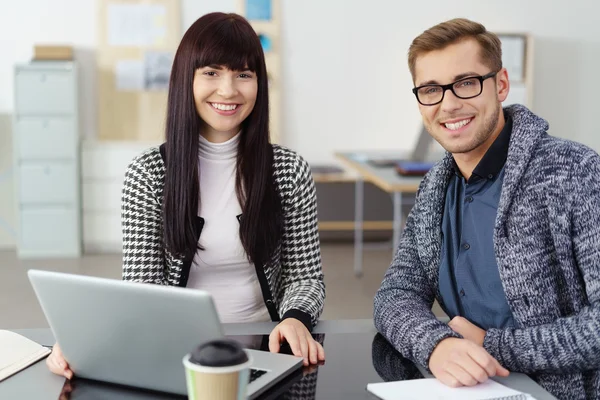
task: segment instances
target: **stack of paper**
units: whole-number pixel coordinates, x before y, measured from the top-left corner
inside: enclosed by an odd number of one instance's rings
[[[536,400],[529,395],[509,388],[490,379],[485,382],[472,387],[466,387],[452,388],[445,385],[433,377],[429,379],[419,379],[403,381],[368,384],[366,389],[376,396],[383,400],[416,400],[427,399],[436,400],[440,399],[457,400]]]
[[[4,330],[0,330],[0,381],[22,370],[46,356],[52,351],[31,340],[13,332]]]

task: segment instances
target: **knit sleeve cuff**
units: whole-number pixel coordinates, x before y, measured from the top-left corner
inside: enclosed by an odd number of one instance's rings
[[[282,321],[288,318],[294,318],[298,320],[304,324],[309,332],[312,332],[313,327],[311,315],[305,312],[301,311],[297,309],[291,309],[284,313],[284,314],[281,319],[281,321]]]
[[[483,344],[484,349],[502,365],[506,367],[504,360],[501,353],[501,344],[500,346],[502,331],[503,330],[491,328],[493,329],[487,329]]]
[[[419,351],[416,355],[416,361],[424,368],[430,373],[429,362],[431,355],[439,343],[443,340],[447,338],[461,338],[463,337],[450,329],[446,327],[444,327],[448,329],[440,329],[436,332],[431,333],[423,337]]]

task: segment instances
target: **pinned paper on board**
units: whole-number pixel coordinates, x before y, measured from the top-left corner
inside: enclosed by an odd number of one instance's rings
[[[263,21],[270,21],[272,18],[272,7],[271,0],[246,0],[246,17],[248,20]]]
[[[139,91],[144,89],[144,65],[142,60],[120,60],[116,62],[115,69],[115,77],[116,87],[118,91]]]
[[[164,5],[154,4],[108,4],[107,19],[108,24],[107,28],[108,44],[112,46],[124,46],[139,47],[160,46],[164,45],[166,41],[167,31],[166,20],[167,10]]]
[[[166,51],[146,51],[144,57],[144,88],[147,90],[167,90],[169,85],[170,74],[173,61],[173,53]]]
[[[273,50],[273,46],[271,38],[265,34],[259,33],[258,36],[259,39],[264,52],[270,52]]]
[[[116,89],[119,91],[160,91],[168,89],[171,69],[173,60],[173,53],[166,51],[146,51],[142,60],[133,59],[117,60],[115,67],[115,77]]]

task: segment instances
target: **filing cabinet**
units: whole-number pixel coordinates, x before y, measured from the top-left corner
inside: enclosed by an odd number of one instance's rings
[[[14,75],[15,93],[15,110],[13,124],[13,154],[18,228],[17,253],[20,258],[60,257],[77,257],[81,255],[81,220],[80,155],[78,96],[78,70],[76,62],[51,61],[20,64],[15,67]]]

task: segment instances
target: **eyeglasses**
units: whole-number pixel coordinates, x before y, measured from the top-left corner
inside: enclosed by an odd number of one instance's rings
[[[425,106],[432,106],[438,104],[443,101],[446,90],[451,90],[454,95],[461,99],[468,99],[476,97],[482,93],[483,87],[483,82],[487,79],[496,75],[499,71],[491,72],[486,75],[480,76],[475,76],[464,78],[452,83],[445,85],[426,84],[412,89],[419,103]]]

